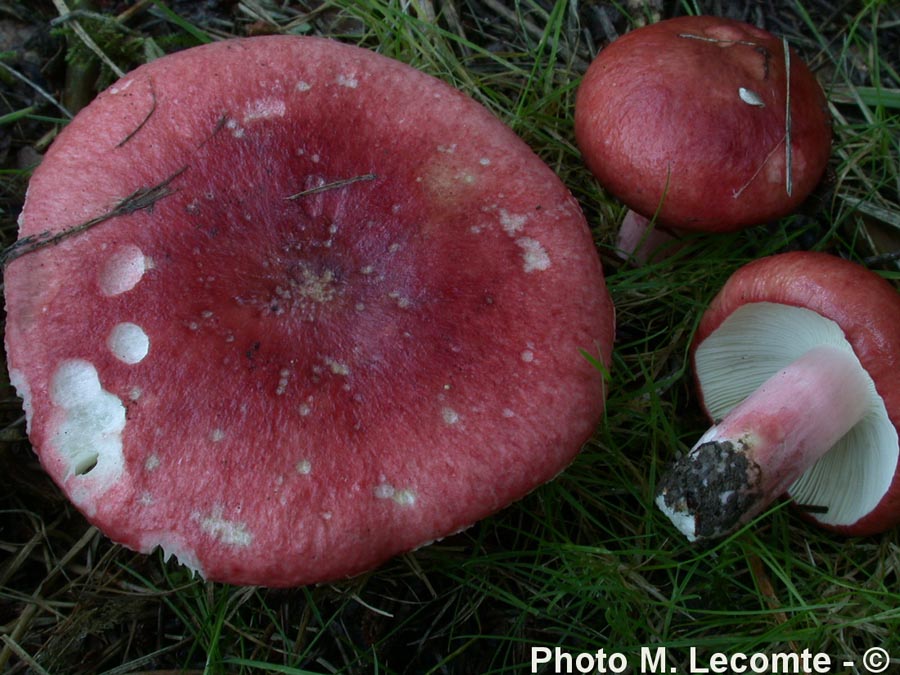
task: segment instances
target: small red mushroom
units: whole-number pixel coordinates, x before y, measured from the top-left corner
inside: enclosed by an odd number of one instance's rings
[[[736,530],[786,492],[806,517],[825,528],[849,535],[874,534],[900,523],[900,470],[898,444],[900,393],[896,375],[900,366],[900,295],[887,281],[860,265],[823,253],[793,252],[760,259],[738,270],[714,299],[698,327],[692,350],[701,403],[715,424],[661,481],[657,504],[690,540],[718,537]]]
[[[576,94],[575,134],[585,162],[601,184],[633,210],[667,228],[715,232],[730,231],[771,220],[794,211],[820,181],[830,155],[831,131],[826,99],[814,75],[784,40],[751,25],[713,16],[679,17],[636,29],[607,45],[590,65]]]
[[[31,181],[16,246],[8,252],[5,280],[8,362],[12,381],[23,398],[30,438],[46,470],[90,521],[116,541],[144,553],[160,547],[212,581],[289,587],[344,577],[469,526],[560,473],[592,433],[605,407],[602,375],[592,360],[609,365],[614,313],[591,236],[577,202],[547,166],[516,135],[476,102],[433,77],[364,49],[316,38],[260,37],[225,41],[166,56],[135,70],[98,97],[59,136]]]

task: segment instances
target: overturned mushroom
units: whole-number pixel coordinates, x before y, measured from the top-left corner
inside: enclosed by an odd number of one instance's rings
[[[474,523],[560,473],[590,436],[603,410],[604,386],[595,360],[608,365],[614,319],[597,254],[579,207],[555,175],[513,133],[474,101],[440,81],[366,50],[318,38],[268,37],[220,42],[170,55],[135,70],[98,97],[63,131],[32,179],[16,246],[6,255],[7,349],[11,378],[24,401],[30,438],[46,470],[84,514],[114,540],[144,553],[159,547],[212,580],[273,586],[304,584],[351,575]]]
[[[765,222],[795,211],[819,182],[830,154],[831,130],[825,97],[813,74],[786,42],[754,26],[716,16],[693,16],[667,20],[631,31],[603,49],[588,69],[578,90],[575,111],[575,134],[586,164],[602,185],[644,218],[654,217],[660,227],[681,230],[723,232]],[[635,234],[625,231],[623,243]]]
[[[723,536],[751,519],[785,492],[809,519],[826,528],[852,535],[877,533],[900,522],[900,489],[897,424],[900,420],[900,389],[895,382],[900,360],[900,295],[884,279],[856,264],[825,254],[798,251],[765,258],[739,269],[720,291],[703,317],[694,342],[694,365],[703,406],[715,423],[686,456],[678,460],[661,482],[657,504],[690,540]]]

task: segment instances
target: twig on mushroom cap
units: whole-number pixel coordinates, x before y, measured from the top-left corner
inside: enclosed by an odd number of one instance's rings
[[[285,198],[285,200],[293,200],[331,190],[341,188],[359,182],[371,181],[377,179],[377,175],[373,173],[369,173],[356,176],[350,178],[337,180],[293,194]]]
[[[117,148],[121,148],[133,138],[146,124],[150,119],[156,110],[157,104],[156,96],[151,81],[150,86],[151,105],[145,117],[140,122],[135,129],[128,133],[116,146]]]
[[[790,51],[786,38],[782,38],[785,67],[785,87],[786,91],[785,96],[785,189],[788,196],[792,195],[793,188],[792,173],[792,167],[791,110],[791,74]]]
[[[758,50],[762,50],[768,53],[768,51],[765,46],[755,42],[746,40],[729,40],[720,38],[698,35],[690,33],[679,33],[677,37],[687,39],[695,39],[700,41],[718,44],[736,44],[753,47]]]
[[[744,184],[738,189],[732,192],[733,199],[738,199],[745,191],[749,186],[755,182],[766,165],[771,158],[777,151],[782,144],[785,143],[786,137],[783,137],[779,143],[774,146],[765,158],[759,165],[756,170]],[[789,154],[789,149],[785,154]]]
[[[10,246],[0,254],[0,268],[4,268],[15,259],[49,246],[55,245],[68,238],[85,232],[97,225],[115,217],[129,215],[137,211],[150,208],[160,200],[174,193],[176,190],[170,189],[171,182],[184,173],[189,167],[184,166],[156,185],[138,189],[123,199],[111,210],[77,225],[56,232],[48,231],[35,235],[23,237]]]

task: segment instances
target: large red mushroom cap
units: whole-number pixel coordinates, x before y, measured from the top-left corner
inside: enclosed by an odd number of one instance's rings
[[[820,181],[830,153],[831,131],[825,96],[814,75],[791,48],[774,35],[742,22],[709,16],[675,18],[636,29],[604,47],[587,71],[576,95],[575,135],[585,161],[600,183],[641,216],[655,216],[661,225],[685,230],[730,231],[786,215],[798,207]]]
[[[715,424],[663,480],[658,503],[689,538],[715,537],[729,532],[786,492],[808,518],[825,528],[851,535],[874,534],[900,523],[900,451],[898,447],[900,392],[896,376],[900,365],[900,294],[880,276],[855,263],[822,253],[794,252],[764,258],[738,269],[719,292],[702,318],[692,348],[701,402]]]
[[[144,553],[159,547],[212,580],[281,587],[330,580],[369,569],[391,556],[448,535],[509,504],[565,468],[594,430],[605,406],[603,376],[585,353],[609,364],[614,315],[593,241],[578,205],[556,176],[511,131],[475,102],[439,80],[366,50],[317,38],[269,37],[221,42],[173,54],[137,69],[102,94],[63,131],[34,175],[6,274],[7,350],[11,377],[24,401],[30,438],[45,468],[84,514],[114,540]]]

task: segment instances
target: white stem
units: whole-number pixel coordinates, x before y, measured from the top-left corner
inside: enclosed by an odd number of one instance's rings
[[[658,226],[651,228],[649,219],[629,209],[625,216],[618,231],[616,246],[619,257],[623,259],[633,259],[638,266],[643,265],[652,259],[656,261],[662,260],[676,252],[682,246],[677,243],[675,234]]]
[[[718,423],[707,431],[687,455],[674,464],[661,483],[657,504],[690,540],[725,535],[758,514],[778,497],[857,423],[865,413],[869,385],[854,354],[836,347],[820,346],[812,349],[765,382]]]

